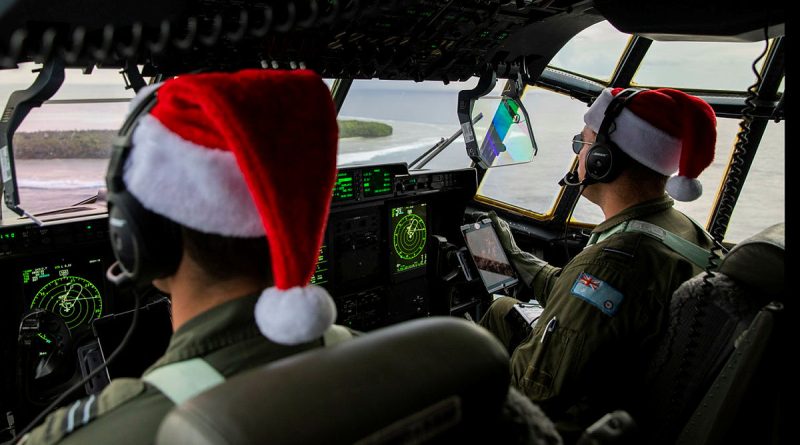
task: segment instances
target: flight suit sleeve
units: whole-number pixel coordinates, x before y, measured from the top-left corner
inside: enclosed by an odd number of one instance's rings
[[[506,221],[498,217],[494,211],[490,211],[488,215],[497,233],[504,250],[519,276],[522,286],[517,286],[512,292],[512,296],[522,301],[527,301],[535,298],[541,305],[546,307],[548,297],[555,281],[559,274],[561,269],[552,265],[530,253],[522,251],[517,245],[513,237],[510,227]]]
[[[18,444],[31,445],[42,445],[59,443],[84,426],[89,424],[98,417],[131,400],[144,392],[145,384],[137,379],[114,379],[98,396],[93,395],[76,401],[55,411],[46,417],[43,423],[34,429],[21,440]]]

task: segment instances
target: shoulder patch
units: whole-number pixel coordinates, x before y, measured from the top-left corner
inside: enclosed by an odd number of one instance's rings
[[[575,281],[571,289],[572,295],[580,298],[598,308],[605,314],[609,316],[615,315],[618,310],[620,305],[624,298],[623,294],[609,284],[590,274],[582,272]]]

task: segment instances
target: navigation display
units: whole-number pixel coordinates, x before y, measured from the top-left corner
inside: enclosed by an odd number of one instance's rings
[[[19,273],[27,307],[32,310],[37,309],[45,309],[61,317],[71,331],[89,327],[93,321],[103,315],[104,269],[102,260],[97,256],[87,258],[59,258],[24,269]]]
[[[427,263],[427,203],[422,203],[406,206],[390,208],[390,235],[392,243],[391,254],[391,267],[394,274],[424,267]]]

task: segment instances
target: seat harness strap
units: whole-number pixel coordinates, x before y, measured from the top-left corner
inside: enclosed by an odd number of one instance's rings
[[[218,385],[225,381],[225,377],[203,359],[199,358],[195,358],[173,363],[157,368],[143,376],[142,380],[158,389],[176,405]],[[323,335],[323,345],[328,346],[340,343],[353,337],[351,332],[343,326],[333,325]]]
[[[177,405],[188,399],[225,381],[225,377],[200,357],[170,364],[157,368],[143,376],[142,380],[155,387]]]
[[[642,233],[660,241],[666,246],[687,259],[701,268],[705,269],[709,267],[709,259],[711,256],[711,252],[692,243],[654,224],[638,220],[627,220],[601,233],[592,233],[587,243],[587,247],[604,240],[618,233],[631,232]]]

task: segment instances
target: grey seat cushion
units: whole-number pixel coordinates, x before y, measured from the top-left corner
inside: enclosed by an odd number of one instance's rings
[[[781,298],[785,293],[785,223],[780,223],[769,227],[736,245],[721,261],[719,271],[751,289],[758,290],[757,298],[766,299]]]

